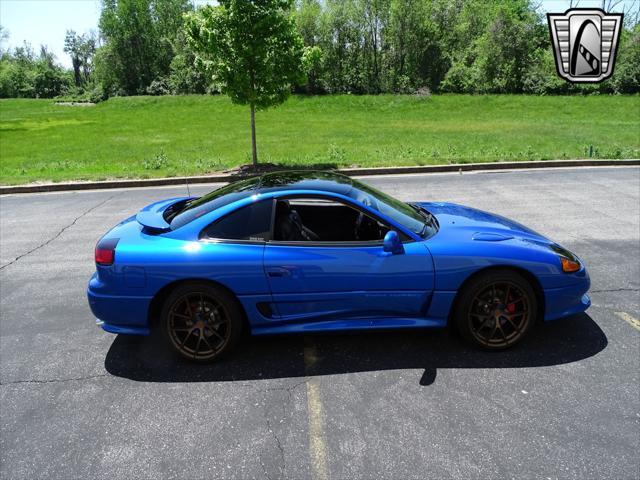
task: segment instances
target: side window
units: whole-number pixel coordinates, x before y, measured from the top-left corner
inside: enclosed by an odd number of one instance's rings
[[[268,240],[270,231],[273,201],[270,199],[243,207],[229,214],[218,220],[206,228],[203,233],[203,238],[234,240],[257,241],[263,241]]]
[[[388,228],[373,218],[348,205],[337,201],[312,197],[298,197],[278,200],[276,206],[273,241],[292,241],[296,242],[305,241],[346,243],[347,242],[381,242]]]

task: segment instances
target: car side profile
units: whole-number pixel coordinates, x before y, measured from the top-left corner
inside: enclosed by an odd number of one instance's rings
[[[526,227],[501,216],[451,203],[428,202],[404,203],[354,179],[334,173],[287,171],[267,174],[227,185],[201,197],[179,197],[152,203],[114,227],[100,239],[95,249],[96,272],[88,283],[88,303],[102,328],[111,333],[145,335],[160,329],[172,349],[192,361],[211,361],[232,350],[244,331],[254,335],[376,329],[393,329],[453,326],[467,340],[481,348],[499,351],[523,340],[537,320],[552,321],[588,309],[590,280],[582,261],[566,249]]]

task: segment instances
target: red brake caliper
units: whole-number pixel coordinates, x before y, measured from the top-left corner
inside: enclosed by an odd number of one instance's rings
[[[515,307],[515,303],[508,303],[506,307],[507,312],[510,314],[511,314],[515,313],[516,309]],[[511,300],[511,298],[507,300]]]

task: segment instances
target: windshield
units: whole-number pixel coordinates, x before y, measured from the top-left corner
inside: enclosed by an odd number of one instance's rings
[[[385,215],[414,233],[424,237],[431,233],[430,227],[432,220],[429,213],[424,212],[418,207],[410,205],[394,198],[370,186],[353,179],[353,189],[349,192],[349,196],[362,203],[376,210]]]
[[[181,202],[175,205],[176,209],[168,208],[164,215],[165,219],[170,225],[172,229],[176,229],[207,213],[231,203],[235,201],[252,195],[259,184],[260,176],[246,180],[232,183],[217,189],[201,197],[183,203]]]

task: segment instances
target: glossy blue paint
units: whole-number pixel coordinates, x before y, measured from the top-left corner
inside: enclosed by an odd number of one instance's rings
[[[140,210],[136,216],[136,220],[142,225],[146,227],[163,231],[169,230],[170,226],[163,217],[163,212],[171,205],[179,201],[188,199],[191,197],[177,197],[156,202],[149,205]]]
[[[329,174],[317,174],[317,178],[274,182],[243,193],[229,203],[194,218],[191,222],[174,229],[162,215],[169,206],[189,198],[181,197],[154,203],[112,228],[103,238],[118,238],[113,266],[98,265],[88,287],[88,298],[91,309],[107,332],[148,335],[155,319],[150,318],[152,300],[180,282],[191,280],[213,281],[234,293],[244,308],[253,334],[392,328],[446,327],[458,291],[472,275],[486,268],[507,267],[520,270],[536,283],[543,295],[545,320],[552,320],[586,310],[590,304],[587,294],[591,282],[584,266],[576,273],[564,273],[558,256],[550,247],[553,242],[522,225],[497,215],[450,203],[424,203],[418,204],[436,217],[439,227],[437,233],[426,239],[360,200],[360,195],[350,190],[349,180]],[[201,238],[201,232],[217,219],[252,203],[292,195],[318,195],[354,206],[383,222],[405,239],[400,245],[394,238],[378,243],[339,245],[262,241],[214,241]]]
[[[388,253],[396,255],[401,254],[405,252],[401,239],[396,231],[390,230],[392,231],[387,232],[383,240],[383,250]]]
[[[384,251],[383,245],[347,247],[343,246],[265,245],[264,263],[277,317],[281,321],[322,319],[327,317],[356,318],[388,317],[401,315],[424,316],[434,284],[433,264],[428,251],[423,242],[406,243],[404,254],[394,254]]]

